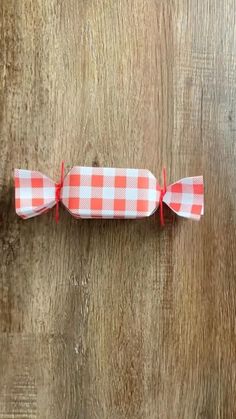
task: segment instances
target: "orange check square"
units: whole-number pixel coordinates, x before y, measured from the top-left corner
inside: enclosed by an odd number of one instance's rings
[[[17,177],[15,177],[15,188],[19,188],[20,186],[20,179]]]
[[[193,188],[194,194],[203,194],[203,185],[201,184],[193,184]]]
[[[79,198],[69,198],[69,209],[78,209],[79,207],[79,202],[80,204],[79,200],[80,202]]]
[[[190,211],[194,214],[201,215],[202,207],[201,205],[192,205],[192,210]]]
[[[171,191],[175,193],[182,193],[183,190],[182,185],[183,184],[177,183],[171,186]]]
[[[117,211],[125,211],[126,207],[126,200],[124,199],[115,199],[114,202],[114,210]]]
[[[178,211],[176,212],[180,211],[181,205],[182,204],[176,203],[171,203],[171,208],[176,211]]]
[[[69,185],[72,186],[80,186],[80,175],[76,175],[78,174],[74,175],[70,175],[69,180]]]
[[[102,206],[103,200],[100,198],[91,198],[91,210],[102,210]]]
[[[126,186],[126,177],[124,176],[115,176],[115,187],[118,188],[125,188]]]
[[[148,189],[149,185],[149,179],[146,177],[138,177],[138,189]]]
[[[93,187],[103,187],[103,175],[92,175],[92,179],[91,184]]]
[[[34,188],[41,188],[45,185],[43,183],[43,178],[32,178],[31,181],[31,186]]]
[[[148,210],[148,201],[146,200],[138,200],[137,203],[137,211],[140,212],[147,212]]]
[[[41,206],[44,205],[44,199],[40,198],[32,198],[32,206],[35,207]]]
[[[15,201],[15,208],[17,209],[21,207],[20,199],[18,198],[16,198]]]

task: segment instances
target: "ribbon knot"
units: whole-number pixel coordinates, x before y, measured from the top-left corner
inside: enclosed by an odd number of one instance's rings
[[[163,168],[163,186],[161,187],[160,194],[160,222],[161,226],[163,226],[165,225],[164,218],[163,201],[163,199],[165,195],[167,190],[166,181],[166,168]]]
[[[57,224],[59,221],[59,206],[61,195],[61,189],[63,185],[64,177],[64,162],[62,162],[61,165],[61,177],[60,182],[56,183],[56,209],[55,218]]]

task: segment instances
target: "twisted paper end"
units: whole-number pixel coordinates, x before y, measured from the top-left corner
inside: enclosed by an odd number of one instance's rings
[[[197,176],[193,177],[184,178],[175,183],[168,186],[165,194],[163,198],[163,202],[172,210],[179,216],[199,221],[204,212],[204,189],[203,176]]]

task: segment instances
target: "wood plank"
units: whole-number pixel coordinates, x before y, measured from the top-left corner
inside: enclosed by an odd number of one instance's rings
[[[236,223],[236,148],[236,120],[235,69],[236,65],[235,0],[178,0],[56,1],[2,0],[0,7],[0,240],[0,419],[156,419],[235,418],[236,354],[235,321],[236,293],[235,277]],[[104,166],[148,168],[161,180],[162,165],[167,167],[168,181],[203,173],[206,185],[206,214],[200,223],[174,219],[166,210],[166,229],[159,228],[158,215],[146,220],[128,221],[97,220],[77,221],[61,208],[59,225],[55,224],[53,211],[30,221],[19,220],[14,213],[13,167],[38,169],[53,178],[58,179],[62,158],[68,169],[75,164]]]

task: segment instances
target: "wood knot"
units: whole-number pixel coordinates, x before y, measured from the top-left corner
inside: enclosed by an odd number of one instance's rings
[[[100,166],[98,160],[98,159],[99,158],[95,157],[92,162],[92,167],[99,167]]]

